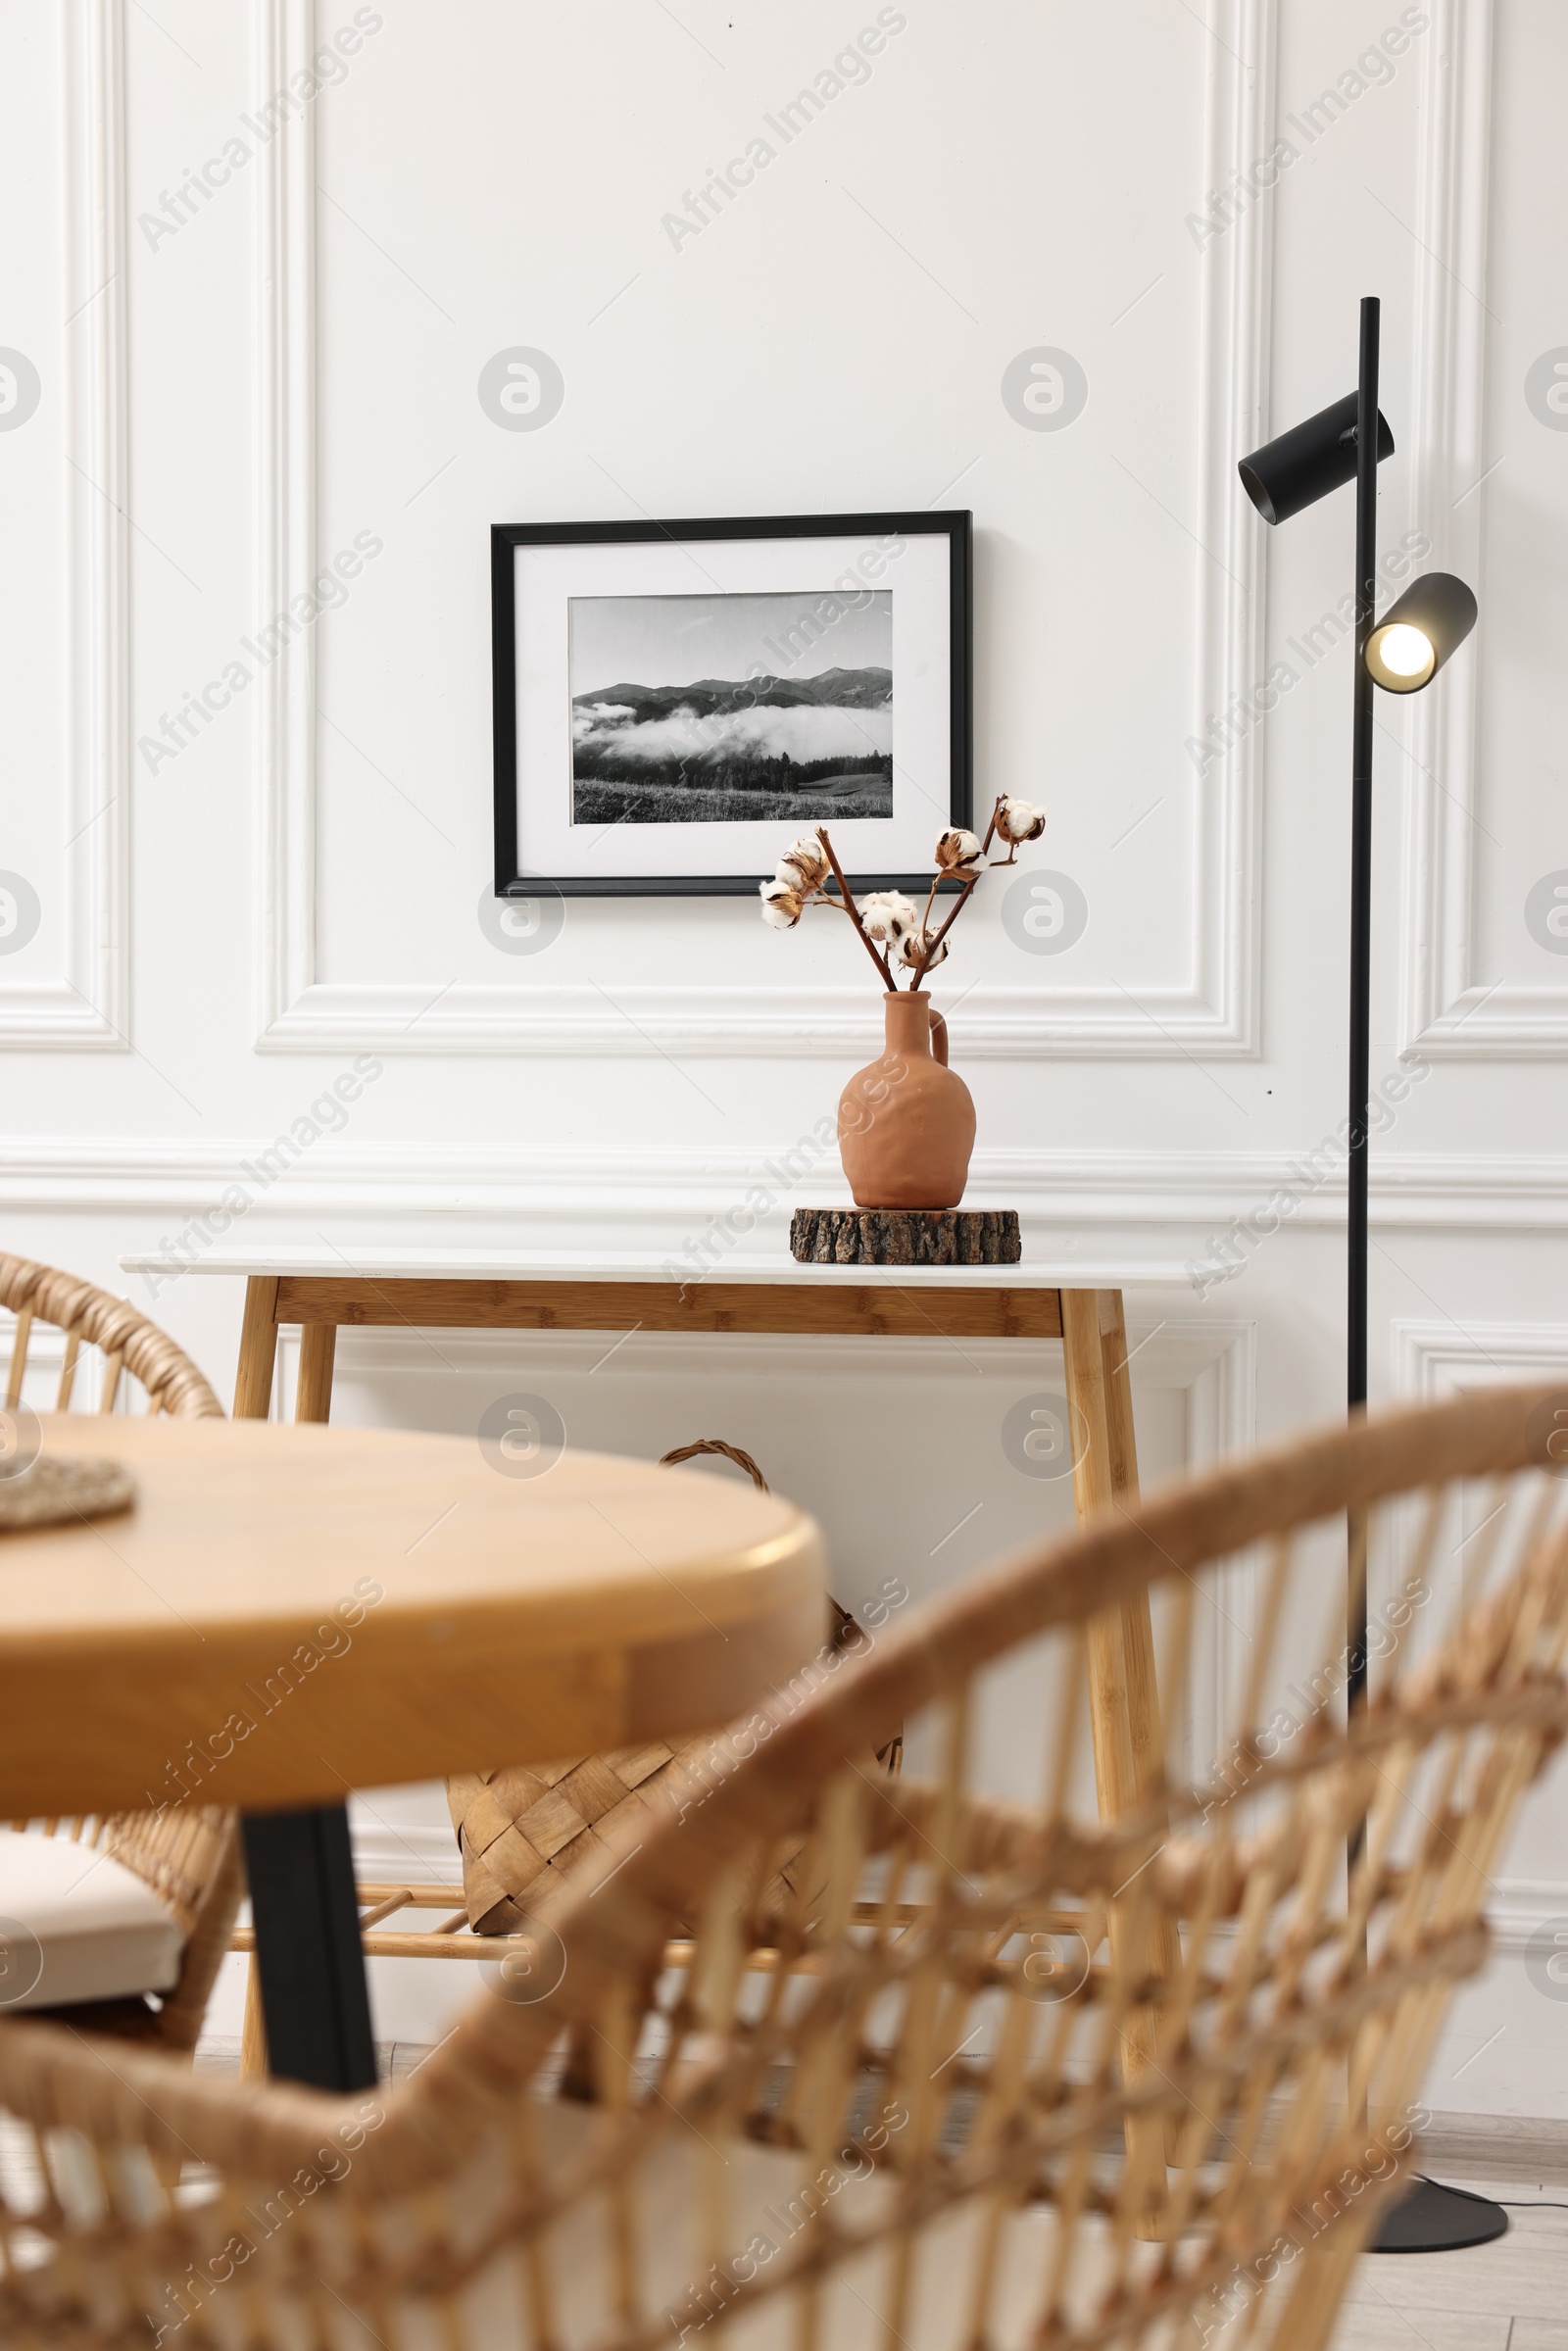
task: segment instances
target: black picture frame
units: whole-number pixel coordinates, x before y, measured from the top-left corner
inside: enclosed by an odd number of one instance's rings
[[[754,894],[764,873],[709,875],[552,876],[519,872],[517,847],[516,642],[514,550],[520,546],[610,546],[649,542],[858,536],[896,531],[915,537],[947,536],[949,544],[951,824],[967,828],[972,821],[973,727],[972,515],[968,510],[862,514],[493,524],[491,530],[495,895],[521,899],[547,891],[563,897],[738,896]],[[912,873],[853,873],[847,877],[858,891],[877,889],[926,890],[930,869]]]

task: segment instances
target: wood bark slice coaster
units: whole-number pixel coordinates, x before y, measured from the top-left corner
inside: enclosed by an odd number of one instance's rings
[[[66,1522],[111,1514],[134,1505],[137,1486],[128,1471],[112,1459],[88,1456],[62,1458],[42,1456],[22,1474],[0,1480],[0,1531]]]
[[[1022,1257],[1018,1212],[841,1208],[796,1209],[791,1220],[791,1254],[800,1262],[879,1265],[1017,1264]]]

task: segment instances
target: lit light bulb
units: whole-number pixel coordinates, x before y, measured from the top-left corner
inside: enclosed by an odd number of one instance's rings
[[[1476,600],[1466,584],[1451,574],[1432,571],[1415,579],[1367,638],[1364,665],[1374,684],[1393,694],[1411,694],[1425,688],[1474,627],[1477,615]]]
[[[1430,639],[1418,628],[1407,623],[1398,623],[1381,632],[1377,641],[1377,660],[1395,677],[1417,677],[1433,663],[1434,649]]]

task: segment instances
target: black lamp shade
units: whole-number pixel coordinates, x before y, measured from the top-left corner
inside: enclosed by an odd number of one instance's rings
[[[1356,434],[1358,396],[1354,391],[1239,462],[1239,473],[1252,503],[1267,523],[1283,522],[1329,493],[1355,480],[1357,451]],[[1395,453],[1395,443],[1390,426],[1379,411],[1377,458],[1381,464]]]
[[[1461,579],[1445,572],[1430,572],[1415,580],[1373,629],[1366,644],[1366,665],[1375,683],[1389,692],[1411,693],[1425,686],[1474,628],[1478,611],[1475,595]]]

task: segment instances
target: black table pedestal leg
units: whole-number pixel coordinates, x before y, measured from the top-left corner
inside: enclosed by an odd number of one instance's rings
[[[255,1932],[255,1949],[271,2074],[329,2090],[348,2091],[375,2086],[376,2070],[346,1810],[338,1806],[246,1817],[242,1826]]]

